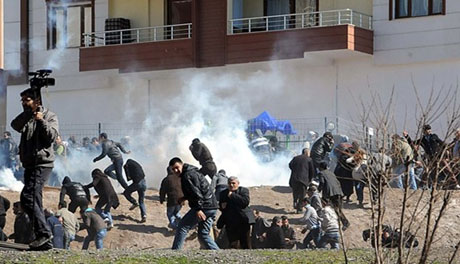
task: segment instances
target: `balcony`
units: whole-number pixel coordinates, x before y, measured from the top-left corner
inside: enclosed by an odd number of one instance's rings
[[[227,64],[252,62],[272,60],[302,58],[307,52],[332,51],[343,51],[358,54],[373,54],[373,42],[372,17],[349,9],[333,10],[315,12],[310,12],[272,16],[257,17],[229,20],[227,27]]]
[[[84,46],[80,50],[80,71],[84,71],[108,69],[118,69],[121,71],[132,71],[131,65],[136,65],[136,71],[141,70],[185,68],[193,66],[192,53],[192,23],[140,28],[108,31],[96,32],[87,34],[83,34],[83,40]]]

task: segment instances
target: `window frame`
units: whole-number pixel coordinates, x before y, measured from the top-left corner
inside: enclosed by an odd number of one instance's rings
[[[91,32],[95,32],[95,7],[94,0],[68,0],[64,1],[60,0],[46,0],[47,12],[47,19],[46,23],[47,29],[47,49],[52,50],[57,48],[57,38],[56,21],[49,21],[49,13],[59,9],[63,10],[65,20],[67,20],[67,12],[69,7],[80,7],[80,31],[81,35],[84,31],[85,23],[85,8],[91,7]],[[68,43],[65,43],[64,48],[79,48],[84,46],[84,40],[80,35],[80,45],[76,46],[68,46]],[[67,21],[64,25],[64,32],[67,42]]]
[[[390,19],[391,21],[393,17],[396,19],[410,18],[423,17],[441,15],[445,15],[446,13],[446,0],[441,0],[442,2],[442,8],[441,12],[437,13],[433,13],[433,1],[435,0],[428,0],[428,14],[426,15],[413,16],[412,13],[412,1],[415,1],[413,0],[407,0],[408,4],[408,12],[407,16],[399,16],[399,6],[400,1],[407,1],[405,0],[390,0]]]

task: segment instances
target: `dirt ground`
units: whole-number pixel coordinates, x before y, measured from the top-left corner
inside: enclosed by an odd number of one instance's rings
[[[118,249],[170,248],[175,234],[168,227],[168,221],[166,215],[166,205],[159,202],[159,195],[157,190],[148,190],[146,194],[146,204],[148,216],[146,223],[140,223],[140,210],[129,211],[130,203],[120,194],[120,207],[112,211],[114,222],[114,228],[108,234],[104,242],[104,248]],[[288,215],[291,225],[295,228],[298,240],[303,239],[304,235],[300,233],[302,226],[301,218],[303,214],[296,214],[292,206],[292,195],[290,187],[278,186],[250,187],[251,207],[259,210],[264,218],[269,220],[274,216]],[[371,212],[366,193],[364,209],[358,208],[356,200],[349,204],[344,204],[344,212],[352,225],[344,233],[345,245],[350,248],[370,248],[369,243],[364,242],[362,238],[362,231],[371,226]],[[447,212],[440,226],[433,248],[453,248],[460,238],[460,191],[455,191]],[[388,189],[385,201],[385,223],[395,226],[399,224],[399,217],[401,209],[402,190]],[[59,198],[59,189],[47,188],[44,192],[44,206],[56,211]],[[422,226],[425,221],[426,209],[422,209],[418,215],[412,230],[419,230],[417,237],[421,243],[424,230]],[[7,213],[7,223],[4,231],[8,235],[13,232],[14,216],[11,208]],[[418,199],[423,191],[412,192],[406,211],[412,212]],[[83,239],[87,232],[83,230],[77,234],[77,241],[70,243],[73,250],[81,249]],[[12,203],[19,200],[19,193],[10,191],[0,191],[1,195],[9,199]],[[199,242],[195,239],[186,241],[185,248],[192,249],[199,248]],[[427,192],[422,197],[422,205],[427,203]],[[187,204],[182,210],[183,215],[188,209]],[[95,247],[92,242],[91,247]]]

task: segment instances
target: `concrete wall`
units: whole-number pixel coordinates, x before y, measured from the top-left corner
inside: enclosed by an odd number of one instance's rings
[[[164,24],[164,0],[138,0],[134,1],[118,0],[109,0],[108,4],[109,8],[109,17],[112,18],[120,17],[130,19],[132,28],[137,28],[162,25]]]
[[[374,0],[374,36],[375,50],[374,52],[376,64],[395,64],[418,63],[432,62],[442,60],[450,60],[460,58],[460,1],[446,1],[446,15],[440,15],[389,20],[389,0]]]
[[[9,1],[5,0],[7,1],[3,1],[5,13],[4,14],[4,70],[20,70],[20,1]]]
[[[348,8],[353,10],[359,12],[370,15],[372,14],[372,10],[373,6],[372,5],[373,1],[371,0],[319,0],[319,10],[322,11],[331,10],[346,9]]]

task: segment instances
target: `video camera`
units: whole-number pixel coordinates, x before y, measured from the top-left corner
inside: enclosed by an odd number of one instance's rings
[[[49,86],[54,86],[55,84],[55,78],[51,78],[47,77],[52,73],[52,70],[48,69],[41,69],[34,72],[29,72],[27,75],[32,76],[29,80],[30,85],[32,89],[37,89],[39,92],[41,88]]]

